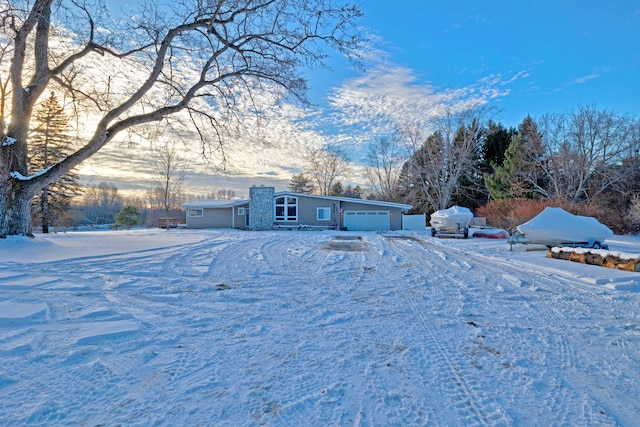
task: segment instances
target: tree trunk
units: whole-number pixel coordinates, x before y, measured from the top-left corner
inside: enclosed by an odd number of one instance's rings
[[[48,192],[48,188],[46,187],[42,190],[41,203],[42,227],[42,233],[49,233],[49,227],[48,229],[49,221],[49,215]]]
[[[8,235],[20,235],[33,237],[31,219],[31,206],[33,195],[26,191],[25,187],[17,183],[10,180],[0,187],[0,237],[5,237]]]

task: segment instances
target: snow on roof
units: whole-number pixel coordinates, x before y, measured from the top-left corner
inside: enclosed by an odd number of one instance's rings
[[[411,209],[413,206],[411,205],[398,203],[364,199],[334,196],[318,195],[301,193],[289,192],[279,192],[274,194],[275,197],[289,195],[298,197],[302,197],[317,198],[321,199],[345,202],[350,202],[370,205],[383,206],[393,208],[397,208],[407,210]]]
[[[214,200],[198,200],[191,202],[186,203],[181,205],[182,208],[215,208],[213,209],[222,208],[228,208],[246,205],[249,203],[249,200],[225,200],[218,199]]]
[[[290,192],[279,192],[274,194],[274,197],[286,196],[287,195],[298,197],[316,198],[320,199],[344,202],[361,203],[359,204],[371,205],[408,210],[412,208],[412,205],[398,203],[364,199],[351,198],[347,197],[329,196]],[[198,200],[180,205],[183,208],[211,208],[215,209],[224,208],[228,208],[246,205],[251,201],[247,200],[219,200]]]

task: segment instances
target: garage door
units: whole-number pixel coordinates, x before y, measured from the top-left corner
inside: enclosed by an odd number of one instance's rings
[[[390,211],[345,211],[344,216],[344,226],[350,231],[362,231],[385,230],[390,230]]]

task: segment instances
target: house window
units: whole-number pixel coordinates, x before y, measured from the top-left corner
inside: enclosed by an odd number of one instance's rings
[[[331,209],[327,207],[321,207],[317,208],[317,220],[320,221],[330,221],[331,219]]]
[[[188,216],[191,217],[202,217],[203,215],[203,209],[201,208],[192,208],[188,209]]]
[[[243,207],[239,207],[238,210],[238,215],[240,216],[244,216],[245,214],[245,208]]]
[[[298,201],[297,197],[284,196],[282,197],[277,197],[275,200],[275,221],[297,221],[297,215]]]

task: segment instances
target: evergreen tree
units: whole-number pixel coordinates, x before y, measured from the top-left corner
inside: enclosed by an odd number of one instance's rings
[[[52,166],[68,156],[73,151],[71,145],[70,129],[68,118],[54,93],[51,91],[51,96],[42,103],[34,116],[35,126],[32,130],[32,143],[29,147],[29,167],[34,170],[44,170]],[[70,209],[71,199],[79,193],[79,176],[73,169],[55,181],[42,189],[33,200],[32,209],[34,220],[41,223],[43,233],[48,233],[50,225],[63,220]]]
[[[129,229],[134,226],[142,225],[142,215],[136,207],[130,205],[124,207],[115,217],[115,226],[119,227],[123,226]]]
[[[290,182],[288,186],[291,191],[298,193],[308,194],[312,194],[314,190],[314,186],[310,178],[304,173],[294,174],[292,177]]]
[[[352,193],[351,197],[359,199],[362,198],[363,191],[359,184],[352,188]]]
[[[346,187],[341,195],[345,197],[354,198],[358,198],[358,199],[362,197],[362,191],[361,187],[357,184],[354,188],[350,185],[346,185],[348,186]]]
[[[490,191],[492,200],[512,197],[535,198],[539,196],[540,190],[544,187],[541,168],[545,151],[541,137],[537,130],[537,126],[531,117],[527,116],[522,122],[504,154],[504,160],[501,166],[494,166],[494,174],[485,174],[485,185]]]
[[[330,196],[343,196],[344,192],[344,189],[342,184],[340,181],[336,181],[331,187],[329,193]]]
[[[505,157],[505,153],[510,143],[517,132],[515,128],[506,129],[501,123],[495,123],[490,121],[487,127],[486,135],[482,149],[482,162],[481,169],[483,173],[491,173],[495,167],[501,166],[503,164]]]

